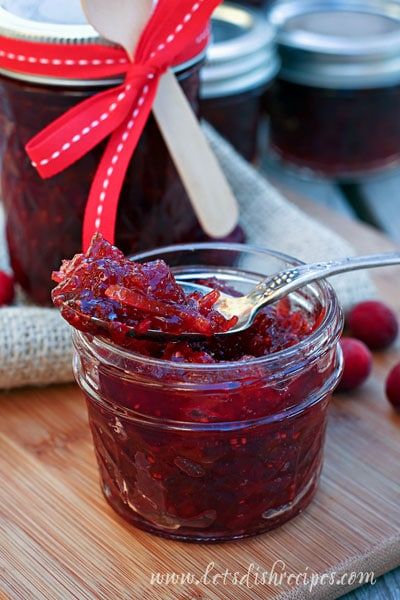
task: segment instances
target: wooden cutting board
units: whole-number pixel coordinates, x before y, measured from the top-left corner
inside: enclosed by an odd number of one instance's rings
[[[230,570],[245,576],[252,562],[262,571],[270,572],[276,560],[275,572],[292,574],[337,572],[336,581],[343,572],[374,570],[376,576],[400,564],[400,416],[396,416],[384,397],[383,382],[388,369],[400,356],[397,350],[376,356],[373,376],[359,392],[347,397],[336,397],[331,408],[325,464],[320,488],[315,500],[307,511],[285,526],[268,534],[238,542],[213,545],[199,545],[167,541],[129,527],[107,506],[100,492],[83,399],[75,385],[10,392],[0,396],[0,597],[10,600],[150,600],[154,598],[185,600],[194,599],[231,600],[290,598],[336,598],[357,585],[326,585],[310,590],[283,580],[282,585],[246,585],[246,579],[240,585],[220,580],[218,584],[151,585],[151,573],[190,573],[201,579],[210,563],[216,563],[210,575]],[[363,251],[390,249],[391,244],[371,230],[311,206],[312,213],[340,231]],[[400,268],[376,272],[376,280],[384,297],[400,312]]]

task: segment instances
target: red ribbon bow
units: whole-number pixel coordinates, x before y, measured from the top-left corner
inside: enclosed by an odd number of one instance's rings
[[[47,45],[0,38],[0,66],[29,73],[72,78],[97,78],[126,73],[124,83],[90,97],[64,114],[39,133],[27,144],[26,149],[33,164],[43,178],[49,178],[70,166],[106,137],[110,137],[93,182],[85,211],[83,230],[83,248],[87,248],[94,233],[99,230],[109,242],[114,242],[114,232],[119,196],[127,168],[148,118],[155,98],[160,77],[166,70],[189,52],[193,57],[196,44],[199,51],[205,46],[208,32],[208,23],[212,13],[222,0],[159,0],[139,40],[132,64],[123,49],[97,45]]]

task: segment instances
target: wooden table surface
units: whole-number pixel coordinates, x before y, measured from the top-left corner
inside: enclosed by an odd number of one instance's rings
[[[81,397],[75,386],[61,386],[48,389],[19,390],[4,394],[0,404],[0,591],[7,600],[129,600],[150,600],[157,595],[144,584],[147,570],[163,570],[162,560],[177,565],[179,560],[195,569],[199,559],[226,557],[241,566],[239,558],[247,564],[255,557],[263,560],[259,552],[280,551],[296,560],[296,548],[291,551],[290,546],[305,535],[304,522],[316,524],[330,505],[330,557],[343,552],[344,540],[334,535],[335,522],[342,536],[344,523],[339,523],[337,499],[329,496],[335,488],[340,497],[340,488],[335,483],[348,463],[347,455],[330,443],[330,454],[341,457],[341,467],[331,465],[328,470],[325,488],[310,510],[299,518],[304,520],[264,538],[263,544],[258,543],[261,537],[229,545],[197,546],[165,541],[145,533],[128,530],[119,518],[108,508],[96,487],[96,471]],[[367,409],[378,408],[365,431],[371,436],[371,425],[382,427],[390,440],[400,427],[400,417],[395,417],[384,402],[381,390],[383,376],[390,363],[400,358],[396,351],[375,359],[375,376],[366,398],[337,399],[335,417],[342,426],[339,440],[344,438],[354,425],[362,423],[363,400]],[[379,489],[360,488],[370,501],[375,493],[381,505],[370,507],[372,524],[369,531],[356,529],[364,526],[354,511],[351,532],[354,553],[376,532],[379,522],[389,538],[391,518],[398,513],[398,499],[397,465],[388,453],[386,474],[377,482],[385,487],[385,494],[379,499]],[[295,202],[348,237],[360,252],[390,249],[393,245],[380,235],[351,221],[347,221],[311,204],[294,198]],[[158,597],[172,600],[252,598],[278,598],[276,591],[252,592],[219,589],[204,594],[200,590],[180,591],[177,595],[157,590]],[[398,598],[397,574],[393,571],[377,586],[353,593],[353,599]],[[399,269],[390,269],[373,273],[384,298],[391,298],[400,312],[400,295],[395,298],[393,277],[398,278]],[[315,553],[318,546],[321,557],[326,551],[323,524],[317,545],[302,545],[303,558],[320,563],[320,557]],[[352,463],[371,475],[376,457],[372,454],[369,459],[354,456]],[[379,439],[380,449],[381,453],[387,439]],[[353,414],[348,423],[346,415],[348,410]],[[138,576],[132,588],[132,573]],[[363,451],[368,453],[370,447],[367,443]],[[373,396],[379,394],[379,403]],[[86,509],[90,503],[92,513]]]

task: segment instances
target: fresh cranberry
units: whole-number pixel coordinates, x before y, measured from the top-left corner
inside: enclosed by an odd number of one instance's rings
[[[337,389],[340,391],[349,391],[361,385],[368,377],[371,371],[372,365],[372,356],[367,346],[361,341],[353,338],[343,337],[340,342],[344,360],[344,367],[343,374]]]
[[[14,280],[12,276],[3,271],[0,271],[0,306],[3,306],[11,304],[14,298]]]
[[[366,344],[370,349],[374,350],[386,348],[393,343],[397,336],[398,332],[398,322],[393,310],[382,302],[370,300],[362,302],[353,307],[348,316],[348,322],[352,335]]]
[[[386,395],[389,401],[393,406],[396,410],[400,411],[400,363],[399,363],[393,367],[388,376],[386,382]]]

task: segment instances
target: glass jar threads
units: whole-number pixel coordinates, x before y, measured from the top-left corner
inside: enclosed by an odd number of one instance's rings
[[[52,76],[33,76],[23,68],[31,56],[27,55],[26,60],[15,60],[15,68],[3,69],[0,74],[0,137],[1,191],[6,214],[7,237],[12,267],[17,281],[31,298],[38,303],[45,304],[50,301],[50,275],[62,259],[80,251],[83,215],[92,181],[104,150],[104,143],[97,146],[69,168],[49,180],[42,180],[32,166],[25,150],[26,143],[47,125],[83,100],[122,81],[118,74],[112,79],[85,79],[74,80]],[[200,227],[172,160],[154,119],[150,116],[128,169],[120,196],[116,230],[116,241],[127,254],[165,243],[201,239],[205,237]],[[78,0],[65,3],[53,3],[41,0],[18,2],[0,0],[0,34],[3,40],[25,40],[34,44],[41,61],[51,62],[45,55],[49,44],[59,49],[58,62],[67,47],[75,44],[108,46],[84,20]],[[203,39],[194,46],[193,55],[175,67],[175,71],[194,111],[198,110],[199,70],[208,39]]]
[[[105,498],[122,517],[135,526],[168,538],[192,541],[218,541],[236,539],[261,533],[283,524],[306,508],[316,491],[321,470],[329,399],[341,373],[341,354],[337,344],[344,319],[335,294],[329,283],[322,282],[307,286],[284,301],[279,319],[284,319],[284,327],[276,326],[278,315],[272,318],[271,327],[279,350],[268,353],[264,325],[248,345],[240,344],[234,334],[221,336],[216,349],[211,360],[205,360],[204,353],[181,342],[171,351],[171,343],[163,349],[143,346],[135,352],[96,335],[74,330],[74,373],[86,397],[91,429]],[[213,281],[245,293],[265,276],[299,262],[285,255],[244,245],[207,243],[173,246],[133,257],[138,262],[165,260],[175,275],[185,279]],[[310,328],[306,337],[298,331],[300,322],[307,322]]]
[[[269,95],[271,149],[284,163],[311,173],[341,179],[356,178],[400,163],[400,4],[391,0],[341,1],[326,0],[323,4],[314,0],[287,0],[274,5],[269,14],[270,22],[278,28],[278,47],[282,62],[281,72]]]
[[[212,41],[207,54],[206,64],[201,71],[200,114],[208,121],[249,161],[254,161],[257,156],[257,138],[262,109],[262,95],[271,84],[279,68],[279,62],[275,46],[275,33],[261,11],[226,2],[217,8],[212,19]]]

